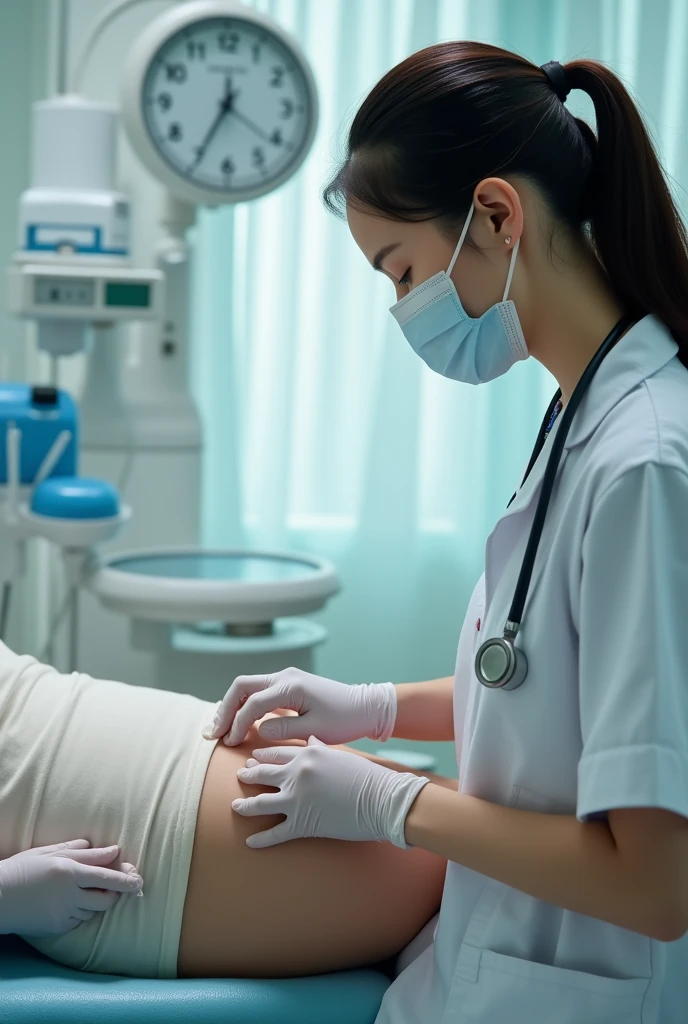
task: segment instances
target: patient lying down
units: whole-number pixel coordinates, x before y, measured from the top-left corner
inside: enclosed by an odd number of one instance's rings
[[[438,910],[447,861],[420,849],[402,850],[387,844],[337,841],[328,839],[301,839],[257,851],[245,846],[246,837],[283,821],[283,815],[246,818],[231,811],[231,800],[271,789],[243,785],[235,775],[254,749],[270,745],[257,733],[258,722],[241,745],[230,748],[219,742],[211,758],[200,803],[178,955],[178,976],[240,976],[247,977],[305,975],[372,964],[397,954]],[[402,772],[407,767],[354,751]],[[433,781],[456,789],[456,781],[433,776]],[[288,744],[305,745],[300,739]]]
[[[446,861],[421,849],[403,850],[388,844],[303,838],[261,850],[246,847],[246,837],[277,825],[284,816],[244,817],[232,810],[232,800],[271,790],[242,784],[236,775],[254,749],[269,745],[254,724],[242,745],[232,747],[202,738],[202,730],[214,705],[191,696],[93,678],[81,673],[64,675],[0,644],[0,782],[3,794],[0,818],[0,859],[33,848],[83,837],[95,848],[119,844],[118,859],[108,865],[116,871],[126,861],[133,863],[143,876],[144,899],[126,893],[106,911],[96,913],[63,935],[24,938],[47,956],[79,970],[144,977],[270,977],[306,975],[366,965],[391,958],[412,940],[439,908]],[[456,781],[433,776],[434,781],[456,789]]]

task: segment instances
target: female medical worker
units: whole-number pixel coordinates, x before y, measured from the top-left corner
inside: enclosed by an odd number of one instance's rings
[[[533,354],[561,385],[547,414],[526,477],[486,542],[485,571],[471,597],[459,642],[453,689],[453,717],[461,787],[455,792],[324,745],[363,737],[446,738],[451,696],[445,683],[351,686],[289,670],[270,677],[238,677],[219,706],[216,734],[238,743],[251,722],[280,706],[300,713],[261,726],[266,736],[310,738],[307,746],[258,750],[241,779],[277,789],[235,802],[240,814],[283,813],[287,819],[248,840],[257,848],[307,836],[383,841],[435,851],[449,859],[438,927],[385,993],[377,1024],[677,1024],[688,1020],[688,276],[687,239],[639,114],[617,77],[588,59],[537,67],[509,52],[472,42],[447,42],[416,52],[384,76],[363,103],[350,129],[348,160],[324,194],[344,196],[350,230],[368,260],[395,282],[398,301],[391,309],[409,342],[432,369],[461,381],[482,384]],[[597,134],[566,109],[570,89],[587,91],[596,110]]]

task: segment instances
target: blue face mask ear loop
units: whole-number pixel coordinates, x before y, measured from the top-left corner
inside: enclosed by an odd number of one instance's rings
[[[506,301],[512,279],[515,266],[516,257],[520,242],[520,238],[516,240],[513,249],[505,289],[503,296],[502,302]]]
[[[472,203],[466,218],[462,231],[449,266],[446,272],[447,277],[450,276],[458,255],[467,233],[474,210],[473,204]]]
[[[449,266],[446,273],[449,278],[467,233],[475,208],[472,203]],[[515,266],[516,257],[521,238],[517,239],[512,251],[512,255],[504,292],[502,302],[506,301],[507,296],[509,291]]]

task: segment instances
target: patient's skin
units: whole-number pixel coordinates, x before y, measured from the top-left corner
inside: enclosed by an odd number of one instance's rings
[[[248,836],[277,824],[284,816],[243,817],[231,809],[233,799],[276,790],[241,783],[235,774],[255,748],[272,745],[260,737],[254,725],[243,744],[231,748],[218,741],[210,761],[200,802],[178,954],[179,977],[227,976],[244,977],[300,976],[365,965],[383,960],[399,952],[439,909],[447,860],[420,849],[402,850],[387,843],[347,842],[328,839],[300,839],[257,851],[244,845]],[[442,780],[455,789],[455,780]],[[302,741],[288,741],[290,745],[304,745]]]

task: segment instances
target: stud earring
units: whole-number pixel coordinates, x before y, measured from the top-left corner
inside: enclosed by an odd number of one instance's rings
[[[509,244],[511,240],[511,236],[507,236],[504,240],[506,244]]]

